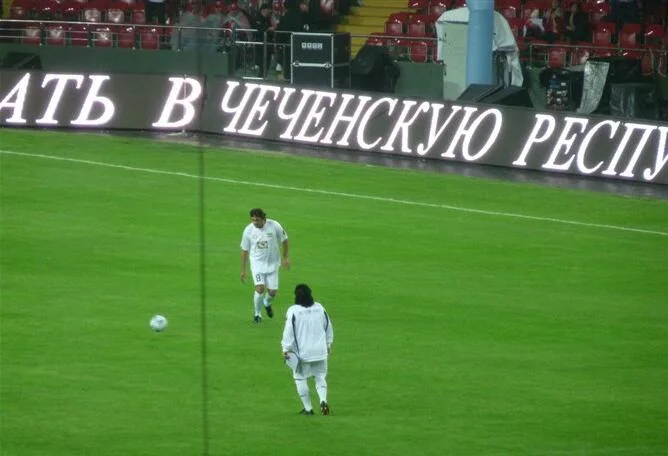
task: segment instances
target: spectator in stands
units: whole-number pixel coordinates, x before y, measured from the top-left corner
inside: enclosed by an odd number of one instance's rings
[[[145,18],[147,24],[154,24],[165,25],[167,17],[166,14],[166,7],[165,0],[148,0],[145,4]]]
[[[174,50],[183,50],[188,51],[197,49],[198,44],[202,38],[203,33],[199,30],[202,25],[201,7],[199,3],[193,3],[191,7],[184,11],[178,19],[178,25],[185,28],[179,28],[179,33],[173,33],[171,36],[171,48]]]
[[[543,22],[540,17],[540,11],[537,9],[533,9],[531,12],[529,17],[525,23],[524,28],[524,37],[528,38],[532,38],[541,39],[545,31],[544,27]]]
[[[585,42],[591,40],[591,29],[587,15],[582,11],[580,6],[577,2],[572,4],[569,14],[566,17],[564,35],[572,42]]]
[[[251,18],[253,17],[254,6],[250,0],[235,0],[236,5],[237,5],[241,12]]]
[[[300,6],[300,10],[302,11],[307,31],[314,32],[318,32],[322,27],[322,13],[320,7],[320,0],[303,0]]]
[[[553,43],[561,38],[563,34],[563,13],[561,8],[558,3],[558,0],[553,1],[553,8],[547,12],[543,19],[544,32],[542,39],[549,43]],[[556,3],[556,8],[554,5]]]
[[[257,31],[255,41],[265,43],[261,46],[256,46],[255,59],[255,64],[259,70],[258,76],[262,78],[266,77],[273,52],[273,44],[275,39],[274,35],[275,27],[271,24],[272,6],[270,3],[263,3],[260,7],[258,13],[254,16],[252,25]]]
[[[276,44],[281,45],[282,53],[282,61],[277,66],[277,71],[283,71],[283,76],[285,80],[291,80],[291,60],[290,37],[293,32],[304,32],[304,21],[302,9],[300,9],[299,0],[285,0],[285,7],[286,11],[279,23],[276,30]]]
[[[621,29],[622,25],[628,23],[640,23],[640,14],[641,0],[610,0],[610,14],[609,21],[616,23],[618,30]]]
[[[546,10],[543,17],[544,21],[548,19],[556,9],[561,9],[561,4],[559,0],[552,0],[551,5],[551,7]]]

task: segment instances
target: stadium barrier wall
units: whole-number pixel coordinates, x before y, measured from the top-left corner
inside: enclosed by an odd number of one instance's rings
[[[87,72],[149,74],[195,74],[200,73],[209,76],[230,77],[230,54],[214,53],[181,52],[173,51],[131,50],[120,48],[105,48],[62,46],[32,46],[21,44],[8,44],[0,43],[0,58],[11,52],[36,54],[40,58],[42,71],[70,73]]]
[[[83,47],[29,46],[21,44],[0,44],[0,57],[12,52],[33,53],[40,57],[43,72],[99,72],[113,74],[121,73],[169,75],[174,74],[203,74],[208,77],[234,77],[231,54],[210,52],[200,54],[190,51],[148,51],[113,48],[105,48]],[[408,96],[418,96],[426,98],[443,98],[443,65],[434,63],[414,63],[400,61],[396,62],[401,74],[395,88],[395,93]]]
[[[583,116],[567,113],[491,105],[436,101],[377,93],[318,89],[199,76],[175,75],[171,76],[124,74],[55,73],[23,71],[2,71],[0,75],[0,125],[18,127],[120,129],[166,131],[195,131],[375,153],[490,165],[658,184],[668,184],[668,123],[598,116]]]

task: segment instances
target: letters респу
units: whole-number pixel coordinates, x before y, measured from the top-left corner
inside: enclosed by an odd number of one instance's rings
[[[584,175],[597,175],[603,177],[620,177],[639,180],[652,181],[664,170],[668,161],[667,137],[668,133],[668,126],[663,126],[599,118],[571,117],[567,116],[559,120],[552,114],[535,114],[533,128],[524,142],[518,157],[512,162],[512,166],[527,167],[527,159],[538,148],[544,149],[540,154],[542,163],[541,167],[546,170],[571,172]],[[645,164],[643,169],[638,165],[641,161]]]

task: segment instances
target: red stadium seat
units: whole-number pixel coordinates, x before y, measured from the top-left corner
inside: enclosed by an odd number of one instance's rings
[[[665,34],[663,26],[659,25],[648,25],[645,27],[644,38],[643,36],[645,46],[654,48],[655,47],[660,47],[663,45],[663,41]]]
[[[412,41],[410,45],[409,55],[411,62],[419,63],[423,63],[428,61],[429,51],[429,44],[425,41]]]
[[[513,19],[509,19],[508,22],[512,32],[516,39],[516,40],[520,38],[522,36],[521,33],[524,23],[523,19],[519,18],[515,18]]]
[[[25,20],[30,18],[31,11],[34,6],[33,2],[29,0],[14,0],[10,6],[10,10],[9,18],[17,20]]]
[[[590,20],[591,24],[595,27],[605,19],[609,15],[610,11],[609,4],[607,3],[597,3],[590,6]]]
[[[102,22],[102,9],[99,8],[97,4],[90,3],[85,5],[83,10],[83,14],[82,14],[84,22]]]
[[[66,0],[61,6],[61,16],[63,20],[68,21],[81,21],[83,9],[85,4],[76,0]]]
[[[89,46],[89,31],[88,26],[84,25],[72,25],[69,30],[70,44],[73,46]]]
[[[160,48],[160,44],[162,33],[162,29],[158,27],[142,27],[139,31],[139,47],[142,49],[147,49],[156,50]]]
[[[391,22],[393,21],[396,22],[406,23],[410,20],[411,14],[411,13],[400,11],[401,12],[396,12],[392,13],[389,15],[387,20]]]
[[[618,36],[618,44],[620,48],[627,49],[634,49],[640,47],[640,37],[642,30],[642,26],[639,24],[628,23],[624,24]]]
[[[429,0],[408,0],[407,6],[410,8],[415,9],[420,11],[427,10],[429,7]]]
[[[145,9],[143,3],[138,3],[132,7],[132,17],[131,22],[132,24],[141,25],[146,23],[146,16]]]
[[[40,26],[36,25],[29,24],[23,29],[22,44],[36,45],[40,45],[42,41],[42,30]]]
[[[520,0],[501,0],[496,3],[496,10],[502,14],[506,19],[512,19],[517,18],[521,9],[521,4]]]
[[[220,0],[216,0],[216,1],[206,7],[205,13],[207,16],[213,14],[222,14],[220,15],[227,13],[227,6],[224,1]]]
[[[67,31],[66,27],[60,24],[51,24],[46,27],[46,44],[52,46],[65,46],[67,37]]]
[[[393,57],[399,60],[406,60],[410,59],[410,49],[412,41],[404,39],[395,39],[393,43],[391,43],[391,53]]]
[[[446,0],[434,0],[430,2],[428,12],[429,15],[439,17],[450,7]]]
[[[134,49],[136,45],[136,32],[134,27],[130,25],[121,26],[115,30],[116,35],[117,39],[117,46],[120,48],[125,48]]]
[[[407,13],[392,13],[388,18],[385,24],[385,32],[387,35],[398,36],[404,36],[405,25],[408,21],[411,16]]]
[[[92,43],[94,47],[113,47],[113,33],[111,28],[107,26],[96,26],[91,29],[91,35]]]
[[[594,45],[599,46],[609,46],[612,41],[612,36],[615,32],[616,26],[614,23],[602,22],[597,25],[597,26],[594,32],[593,37],[593,41]]]
[[[105,13],[105,22],[116,24],[121,24],[126,23],[126,13],[127,7],[125,6],[121,8],[119,4],[115,4],[110,6]]]
[[[69,30],[69,38],[71,46],[89,46],[89,30],[88,26],[84,25],[72,25]]]
[[[519,10],[521,9],[516,8],[513,6],[508,6],[499,10],[499,11],[505,18],[509,20],[512,19],[517,18]]]
[[[402,36],[404,35],[403,24],[398,22],[386,22],[385,25],[385,32],[387,35],[398,36]]]
[[[431,31],[427,29],[431,21],[430,16],[419,14],[415,14],[409,19],[408,26],[408,36],[417,37],[423,37],[431,35]]]
[[[46,20],[52,20],[57,17],[57,15],[60,10],[60,3],[53,0],[36,0],[33,6],[36,18]]]

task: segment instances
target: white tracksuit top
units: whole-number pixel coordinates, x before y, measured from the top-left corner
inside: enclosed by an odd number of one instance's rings
[[[328,359],[328,348],[333,342],[334,333],[332,323],[323,306],[316,301],[311,307],[305,307],[298,305],[291,305],[286,312],[286,320],[281,344],[284,352],[295,352],[302,361],[310,362]]]

